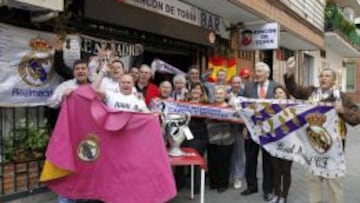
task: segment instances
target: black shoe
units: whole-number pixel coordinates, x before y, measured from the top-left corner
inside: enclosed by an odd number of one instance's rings
[[[218,187],[214,185],[210,185],[209,187],[211,190],[215,189],[219,188]]]
[[[273,197],[271,193],[264,193],[264,196],[263,197],[265,201],[269,201],[272,200]]]
[[[200,194],[200,188],[199,187],[195,187],[194,190],[194,194]]]
[[[225,187],[221,187],[217,189],[218,194],[219,193],[222,193],[226,191],[228,189]]]
[[[241,195],[246,196],[251,194],[259,192],[258,191],[258,189],[247,189],[243,191],[242,190]]]

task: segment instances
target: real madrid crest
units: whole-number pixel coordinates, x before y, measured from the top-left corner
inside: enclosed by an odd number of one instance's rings
[[[333,142],[331,138],[331,137],[327,131],[323,126],[326,120],[326,116],[320,113],[312,113],[305,117],[309,125],[306,130],[309,142],[315,151],[317,151],[319,154],[323,154],[327,152],[331,147]]]
[[[93,134],[89,134],[85,139],[81,141],[77,148],[77,157],[83,161],[90,162],[96,160],[99,156],[100,155],[99,138],[97,135]]]
[[[32,87],[36,87],[43,86],[48,83],[55,74],[54,70],[52,69],[53,59],[52,48],[49,43],[45,40],[39,37],[34,39],[30,40],[29,45],[31,51],[24,56],[21,60],[18,66],[18,72],[23,81],[28,85]]]

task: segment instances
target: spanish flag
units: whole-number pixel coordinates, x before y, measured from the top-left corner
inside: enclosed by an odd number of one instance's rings
[[[209,69],[213,69],[213,70],[208,80],[211,82],[215,82],[216,81],[217,73],[220,70],[225,70],[227,74],[227,81],[230,81],[232,77],[234,77],[236,74],[236,60],[234,57],[228,58],[226,58],[222,56],[214,56],[209,58],[208,67]]]

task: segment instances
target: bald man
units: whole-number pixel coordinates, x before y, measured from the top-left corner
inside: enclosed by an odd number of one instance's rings
[[[173,98],[171,96],[172,91],[173,87],[172,89],[172,84],[168,81],[165,81],[161,82],[159,86],[160,94],[159,99],[166,100],[173,100]]]
[[[120,110],[124,111],[141,112],[150,112],[146,106],[145,102],[141,99],[138,98],[133,92],[134,83],[133,78],[130,74],[125,74],[121,76],[119,85],[120,91],[121,92],[117,92],[106,90],[108,91],[97,90],[107,106]]]

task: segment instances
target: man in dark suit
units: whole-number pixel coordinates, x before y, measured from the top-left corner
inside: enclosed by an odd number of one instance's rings
[[[255,66],[254,82],[250,82],[246,84],[245,89],[244,96],[251,98],[273,98],[274,89],[280,85],[273,81],[269,80],[270,72],[270,68],[266,63],[262,62],[257,62]],[[246,173],[247,189],[241,192],[241,195],[249,195],[258,192],[257,171],[257,163],[259,150],[260,146],[250,138],[248,138],[245,143],[246,159]],[[273,168],[271,159],[271,155],[265,150],[262,148],[263,172],[263,179],[262,186],[264,194],[264,200],[269,201],[272,199],[273,183]]]

